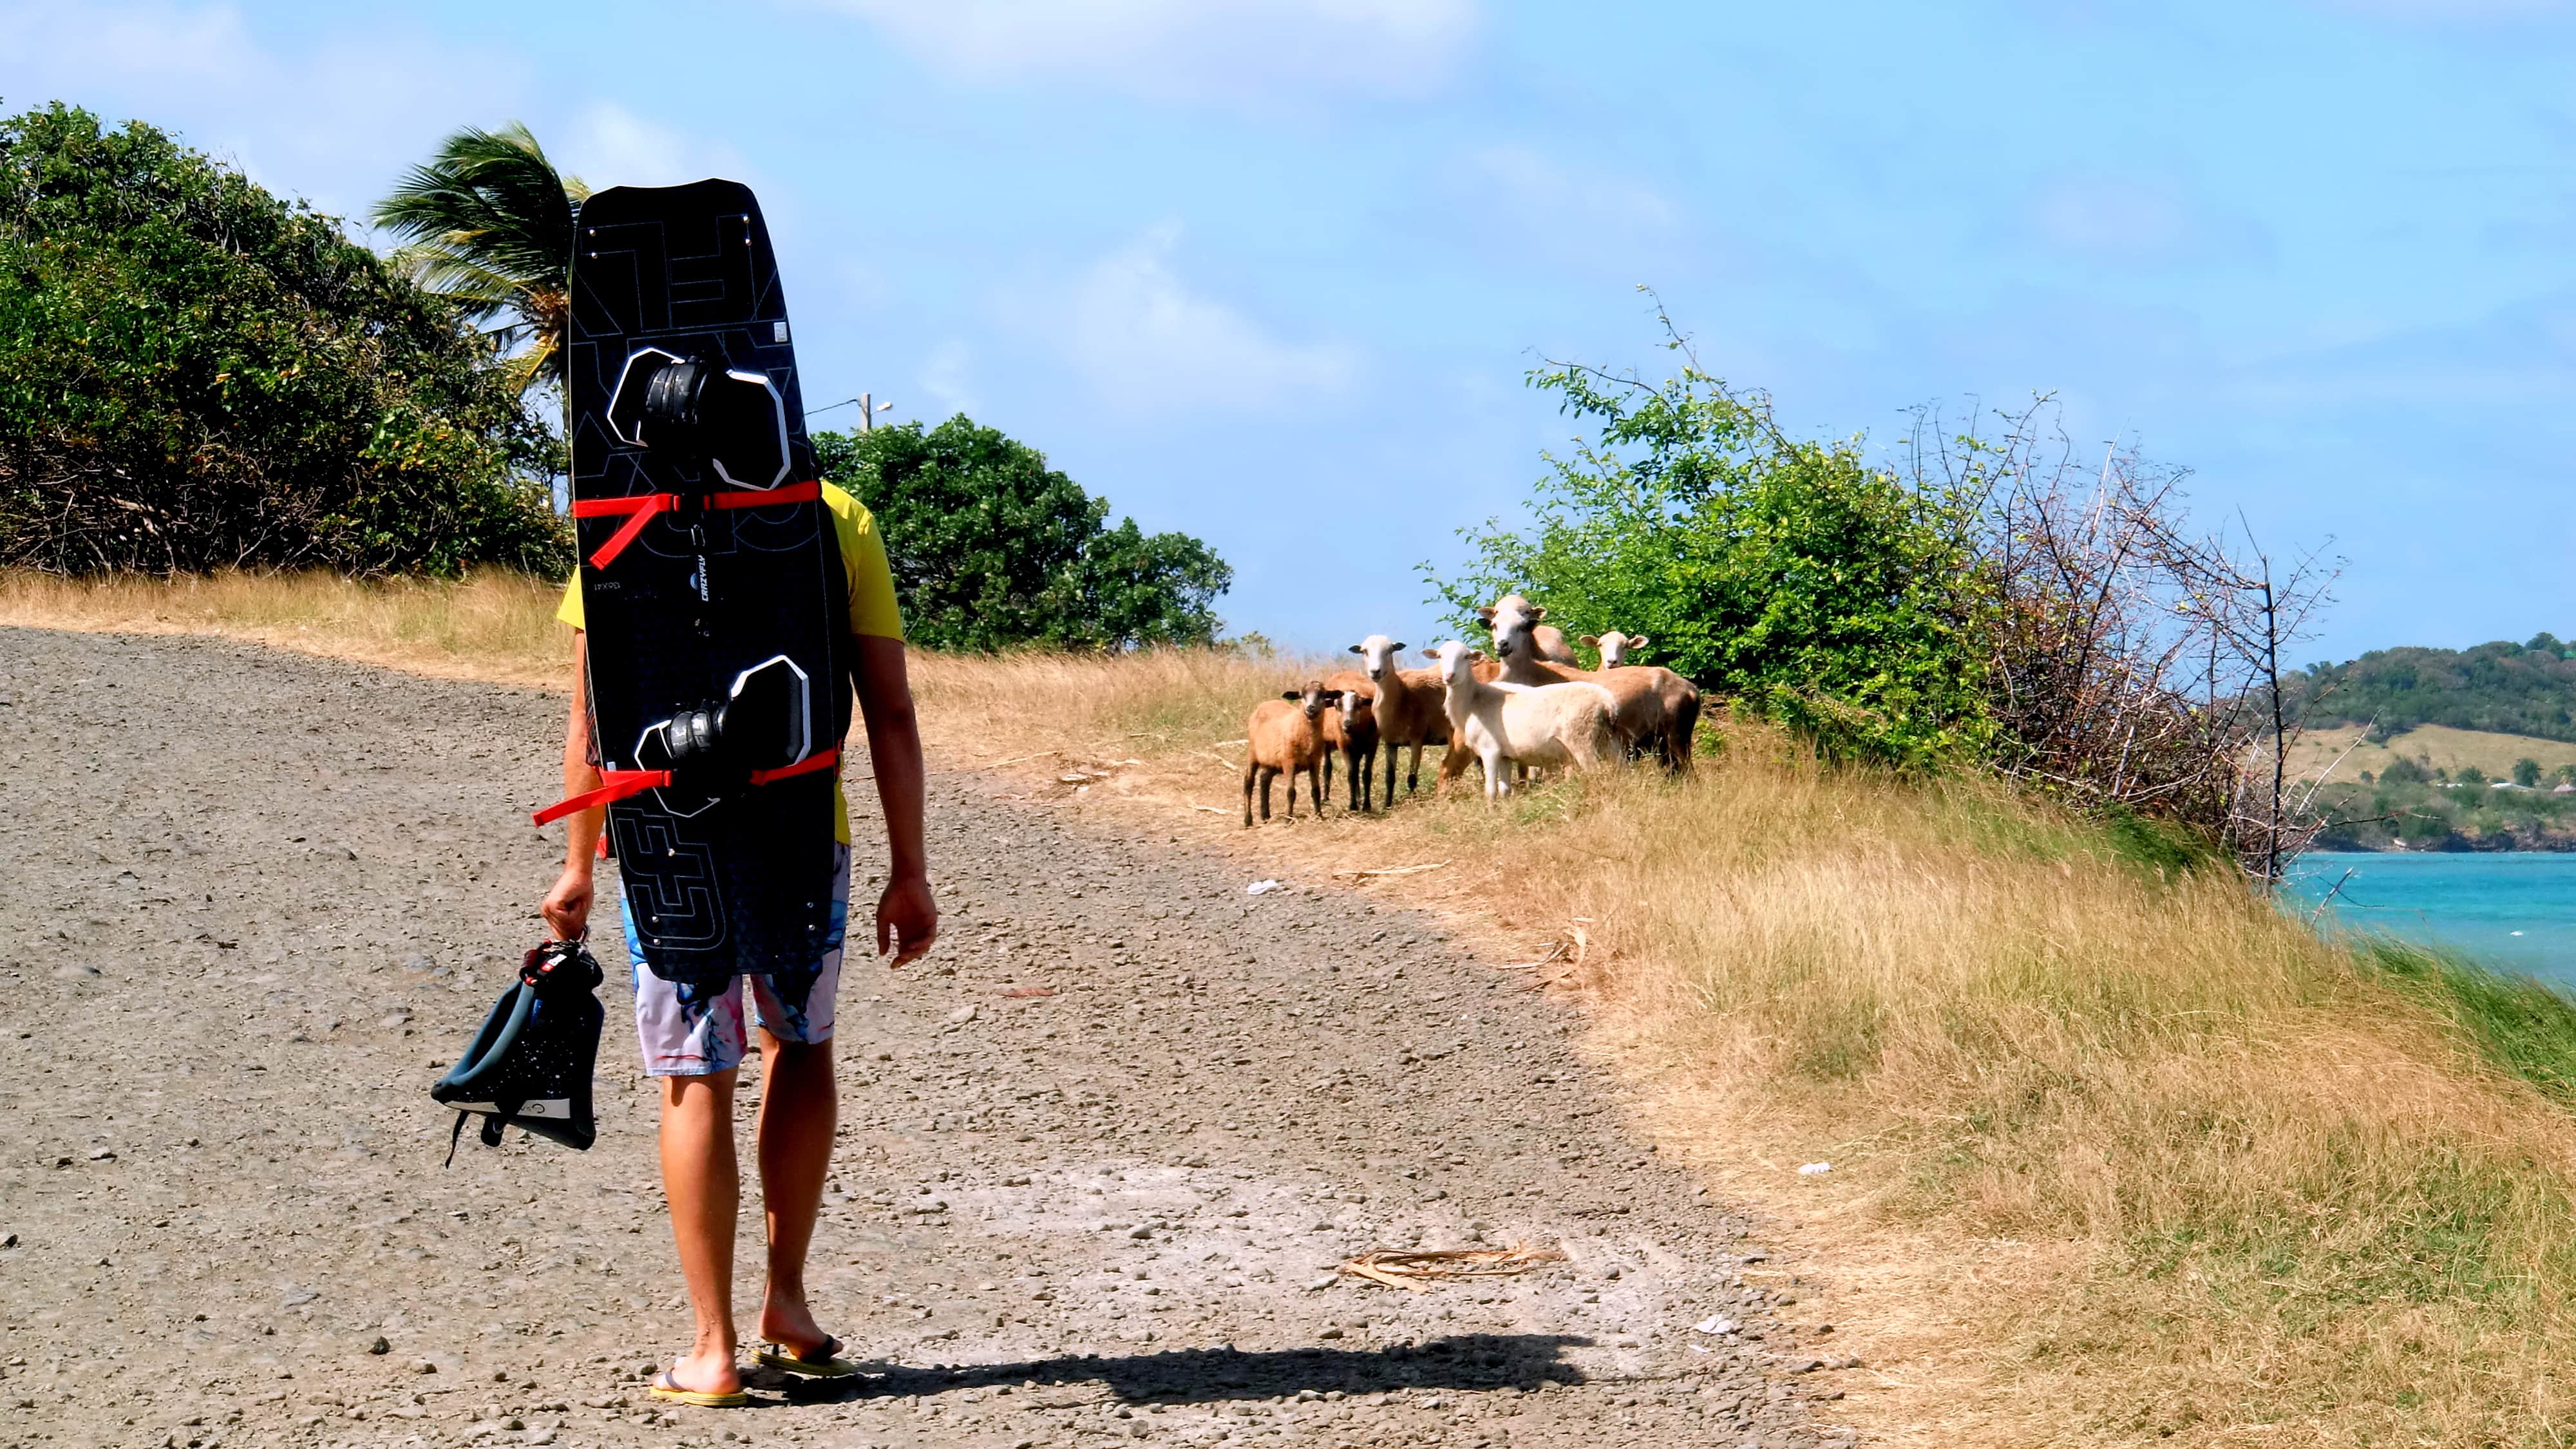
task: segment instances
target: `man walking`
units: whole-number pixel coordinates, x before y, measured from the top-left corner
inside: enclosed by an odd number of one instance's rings
[[[679,1261],[696,1322],[692,1346],[653,1385],[654,1396],[705,1407],[743,1405],[732,1303],[733,1254],[740,1190],[731,1118],[738,1067],[749,1045],[742,977],[697,984],[668,980],[651,971],[632,914],[620,903],[635,982],[637,1028],[646,1071],[663,1082],[660,1154]],[[846,803],[836,782],[837,831],[831,928],[812,962],[751,979],[750,995],[764,1068],[756,1131],[756,1156],[767,1227],[767,1282],[759,1319],[760,1361],[792,1373],[835,1378],[855,1372],[806,1300],[805,1264],[837,1128],[832,1040],[850,877],[850,833]],[[847,583],[854,682],[888,837],[890,872],[876,909],[876,947],[898,969],[928,952],[937,934],[937,910],[927,878],[923,831],[924,769],[890,571],[870,513],[845,491],[825,483],[820,494],[834,526]],[[564,940],[582,937],[593,902],[593,867],[606,807],[572,814],[564,870],[540,906],[551,929]],[[576,630],[563,774],[567,799],[601,785],[589,714],[585,615],[577,576],[557,616]]]

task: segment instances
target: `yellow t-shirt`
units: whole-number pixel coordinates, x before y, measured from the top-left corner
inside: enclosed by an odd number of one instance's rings
[[[820,488],[821,499],[832,516],[846,578],[851,632],[900,641],[902,636],[899,612],[883,541],[868,510],[844,490],[826,482]],[[556,617],[576,630],[585,628],[585,614],[578,571],[574,572]],[[846,801],[836,772],[836,840],[846,846],[851,840]]]

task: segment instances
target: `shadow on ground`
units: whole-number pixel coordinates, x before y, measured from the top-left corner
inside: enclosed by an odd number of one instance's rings
[[[1086,1355],[1023,1362],[927,1368],[869,1364],[862,1376],[840,1380],[790,1379],[780,1386],[791,1401],[801,1403],[848,1401],[889,1396],[923,1397],[969,1388],[1048,1386],[1098,1382],[1127,1402],[1195,1403],[1267,1398],[1304,1391],[1364,1394],[1405,1388],[1534,1389],[1546,1381],[1568,1386],[1586,1381],[1583,1371],[1564,1356],[1567,1349],[1590,1346],[1591,1340],[1574,1336],[1476,1334],[1367,1351],[1312,1348],[1251,1353],[1230,1348],[1190,1349],[1116,1357]]]

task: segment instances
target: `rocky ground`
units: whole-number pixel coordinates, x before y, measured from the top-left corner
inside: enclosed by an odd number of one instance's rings
[[[644,1444],[1035,1445],[1144,1441],[1554,1446],[1832,1443],[1833,1339],[1769,1315],[1792,1281],[1746,1244],[1744,1221],[1623,1137],[1607,1081],[1568,1050],[1566,1012],[1447,944],[1429,920],[1300,883],[1254,897],[1240,868],[1168,841],[1085,835],[975,775],[934,782],[933,849],[947,932],[934,958],[901,974],[853,961],[841,997],[844,1138],[817,1245],[816,1306],[874,1372],[835,1389],[756,1376],[750,1411],[658,1410],[640,1382],[687,1331],[652,1155],[653,1090],[636,1070],[622,959],[610,942],[599,1144],[587,1154],[520,1137],[441,1167],[450,1121],[425,1094],[514,970],[560,846],[522,813],[552,796],[563,702],[540,692],[438,682],[216,641],[0,631],[0,1038],[16,1048],[0,1103],[0,1445]],[[1568,1259],[1514,1278],[1402,1292],[1335,1272],[1366,1248],[1552,1244]],[[745,1213],[743,1302],[757,1303],[758,1214]]]

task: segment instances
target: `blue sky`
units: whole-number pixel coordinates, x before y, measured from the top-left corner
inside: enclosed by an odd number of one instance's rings
[[[1512,510],[1568,427],[1520,379],[1543,356],[1663,368],[1641,282],[1653,282],[1716,372],[1772,391],[1791,427],[1896,440],[1911,404],[2000,405],[2052,390],[2087,447],[2116,437],[2195,470],[2194,501],[2214,520],[2238,510],[2281,551],[2331,542],[2351,565],[2312,657],[2576,630],[2567,569],[2576,390],[2576,0],[2443,0],[1537,5],[1441,0],[744,0],[716,6],[196,4],[0,5],[0,100],[12,109],[54,98],[173,127],[275,187],[355,215],[453,125],[525,119],[566,166],[599,186],[734,175],[759,189],[780,247],[813,402],[872,390],[906,417],[966,412],[1029,441],[1141,524],[1205,536],[1239,569],[1228,622],[1307,646],[1431,629],[1415,564],[1457,558],[1456,527]]]

